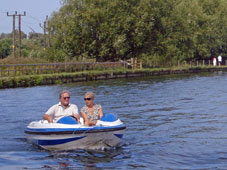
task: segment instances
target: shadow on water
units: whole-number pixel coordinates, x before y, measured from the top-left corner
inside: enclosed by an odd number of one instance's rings
[[[122,143],[122,144],[116,147],[100,150],[87,150],[83,149],[62,151],[51,151],[45,150],[41,148],[36,145],[29,143],[26,138],[18,138],[17,141],[24,143],[23,151],[15,148],[14,147],[15,151],[0,152],[0,169],[29,169],[33,170],[44,169],[48,170],[65,169],[69,170],[82,169],[88,170],[99,169],[113,169],[116,167],[115,163],[110,163],[114,160],[115,162],[130,157],[130,154],[126,151],[124,151],[124,147],[127,147],[127,145]]]
[[[30,161],[38,161],[42,163],[42,167],[39,168],[41,169],[45,169],[49,170],[56,169],[65,169],[69,170],[82,169],[90,170],[95,169],[114,169],[116,165],[114,163],[110,163],[114,160],[117,161],[121,161],[122,159],[130,157],[130,154],[123,149],[126,145],[126,144],[111,148],[100,150],[92,150],[80,149],[76,150],[58,151],[48,151],[41,148],[35,145],[31,144],[30,145],[30,152],[45,153],[46,156],[43,155],[42,157],[37,156],[30,158]],[[105,166],[105,163],[108,163],[108,166]]]
[[[126,155],[122,152],[124,152],[121,147],[116,147],[118,148],[114,148],[107,150],[81,150],[61,151],[53,151],[48,153],[50,154],[47,159],[55,159],[58,164],[59,167],[64,167],[68,169],[72,169],[84,167],[82,168],[87,170],[92,169],[104,169],[102,168],[114,169],[115,165],[113,164],[109,164],[108,167],[103,166],[105,163],[109,163],[113,161],[114,160],[120,160],[123,155]],[[97,166],[101,164],[103,165],[99,167]],[[48,165],[44,166],[48,168]],[[53,168],[50,165],[49,168]]]

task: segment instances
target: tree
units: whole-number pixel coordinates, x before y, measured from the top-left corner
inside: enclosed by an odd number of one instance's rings
[[[120,59],[128,59],[132,57],[136,57],[144,60],[149,65],[153,65],[158,66],[175,64],[179,61],[195,60],[208,58],[219,53],[226,53],[227,34],[226,30],[227,26],[227,14],[226,10],[227,0],[164,0],[160,1],[156,0],[115,0],[111,1],[107,0],[61,0],[63,7],[57,12],[53,13],[49,21],[48,28],[50,34],[52,47],[48,50],[53,52],[54,58],[58,58],[62,60],[66,57],[73,58],[94,58],[98,61],[116,61]]]
[[[89,58],[95,57],[97,61],[105,61],[109,60],[114,61],[121,59],[126,59],[132,57],[139,56],[140,52],[146,51],[150,43],[149,41],[153,41],[151,37],[153,26],[155,10],[153,10],[153,5],[151,0],[142,1],[134,0],[128,1],[114,0],[116,1],[102,0],[70,0],[72,1],[65,0],[62,7],[59,12],[53,15],[49,23],[49,32],[51,32],[54,37],[53,44],[55,48],[62,48],[66,54],[72,57],[81,56]]]
[[[11,54],[11,50],[12,40],[8,38],[9,39],[0,39],[0,56],[2,59],[5,58]]]
[[[8,38],[12,38],[11,34],[1,33],[0,35],[0,39]]]

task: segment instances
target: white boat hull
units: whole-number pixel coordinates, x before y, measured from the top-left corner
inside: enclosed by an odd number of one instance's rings
[[[97,125],[90,127],[79,124],[74,125],[70,125],[58,123],[48,123],[44,121],[31,122],[25,131],[28,141],[41,147],[48,150],[62,150],[85,149],[101,149],[107,147],[112,147],[116,146],[120,143],[123,136],[124,130],[126,128],[119,119],[113,122],[108,122],[98,121]]]
[[[29,141],[45,149],[50,150],[63,150],[84,149],[100,149],[106,147],[112,147],[117,146],[121,141],[121,137],[117,137],[122,135],[124,130],[119,130],[121,131],[108,132],[104,132],[85,134],[81,134],[75,135],[77,134],[67,135],[50,135],[46,136],[40,135],[28,135],[27,137],[28,141]]]

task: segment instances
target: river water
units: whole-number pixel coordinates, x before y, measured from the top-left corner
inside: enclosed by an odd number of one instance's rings
[[[216,72],[212,73],[187,75],[163,76],[140,78],[85,82],[79,83],[48,86],[43,86],[27,88],[5,89],[0,90],[0,169],[7,170],[29,169],[34,170],[45,169],[49,170],[62,169],[88,169],[120,169],[124,170],[129,169],[178,170],[189,169],[203,170],[226,169],[227,165],[227,72]],[[95,102],[102,105],[104,113],[114,113],[124,122],[127,127],[124,137],[120,146],[103,150],[46,151],[35,146],[27,142],[24,130],[28,124],[32,121],[41,119],[43,113],[52,105],[58,103],[58,93],[64,89],[71,91],[71,103],[76,103],[80,109],[84,104],[83,96],[86,91],[93,91],[96,95]]]

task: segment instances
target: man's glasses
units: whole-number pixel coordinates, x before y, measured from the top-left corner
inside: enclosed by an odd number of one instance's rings
[[[90,98],[84,98],[85,102],[87,99],[88,101],[92,99]]]
[[[63,97],[64,100],[69,99],[71,98],[69,97]]]

